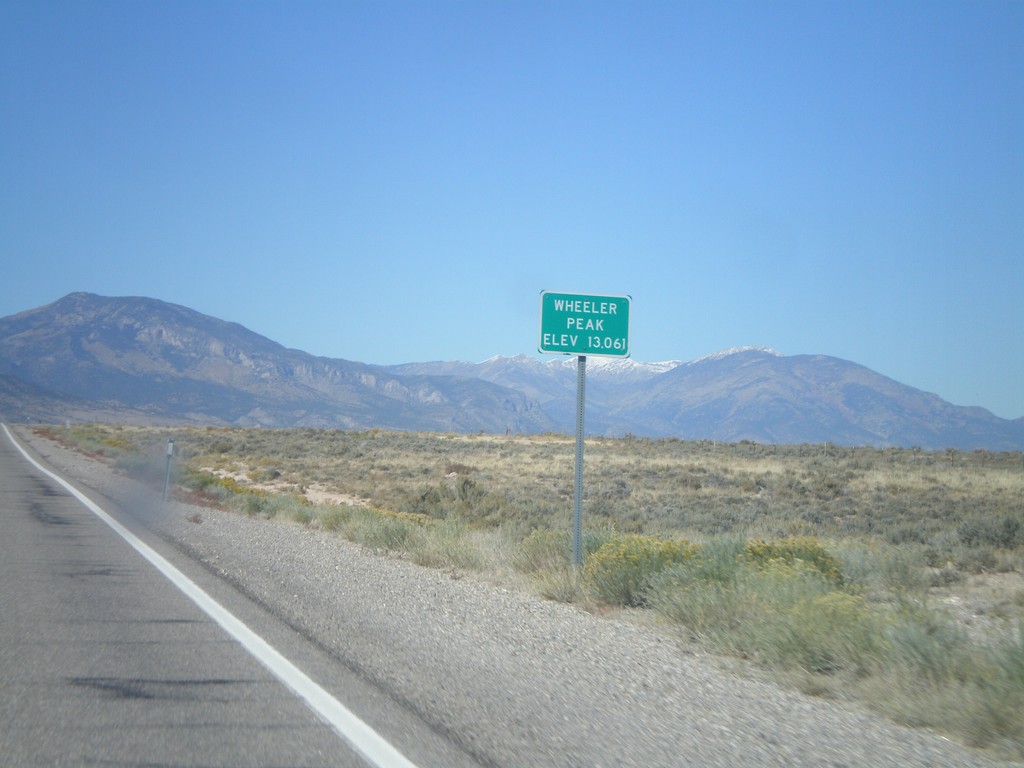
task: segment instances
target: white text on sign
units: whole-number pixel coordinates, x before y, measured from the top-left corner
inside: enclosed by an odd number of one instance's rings
[[[561,312],[569,312],[599,314],[617,314],[617,304],[609,302],[598,302],[586,300],[576,299],[569,300],[565,299],[554,299],[553,303],[556,311]]]

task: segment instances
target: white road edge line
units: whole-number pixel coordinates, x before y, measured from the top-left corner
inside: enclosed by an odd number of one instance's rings
[[[1,425],[8,438],[29,463],[63,487],[119,535],[240,644],[275,676],[298,696],[360,754],[378,768],[417,768],[411,762],[380,735],[289,661],[279,652],[200,588],[166,560],[68,482],[33,459],[14,437],[5,423]]]

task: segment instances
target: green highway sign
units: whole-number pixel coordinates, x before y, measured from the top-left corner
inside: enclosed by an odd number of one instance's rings
[[[538,350],[543,353],[574,355],[593,355],[619,357],[629,357],[629,317],[631,296],[587,295],[542,291],[540,298],[540,333]]]

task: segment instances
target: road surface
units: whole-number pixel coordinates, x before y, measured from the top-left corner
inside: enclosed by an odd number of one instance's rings
[[[0,434],[0,735],[0,761],[3,765],[204,766],[362,766],[373,763],[302,699],[79,499],[27,462],[4,435]],[[404,712],[387,712],[388,699],[372,692],[364,704],[365,683],[344,679],[343,669],[252,603],[239,605],[239,595],[220,589],[257,632],[272,636],[313,669],[330,670],[323,681],[392,729],[400,725],[410,749],[432,764],[473,764],[467,758]],[[183,558],[128,516],[107,504],[134,532],[175,560]],[[389,758],[385,749],[382,765],[402,764],[401,751]],[[219,585],[207,578],[207,588]]]

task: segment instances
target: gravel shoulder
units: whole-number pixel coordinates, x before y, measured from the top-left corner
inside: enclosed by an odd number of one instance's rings
[[[486,766],[1007,766],[933,733],[901,727],[845,704],[815,699],[754,678],[730,673],[726,666],[653,629],[591,615],[577,609],[371,553],[336,536],[294,525],[168,502],[154,505],[145,522],[154,532],[267,607],[343,663],[447,735]],[[20,427],[15,432],[57,470],[119,503],[155,493],[115,473],[102,463],[67,450]]]

